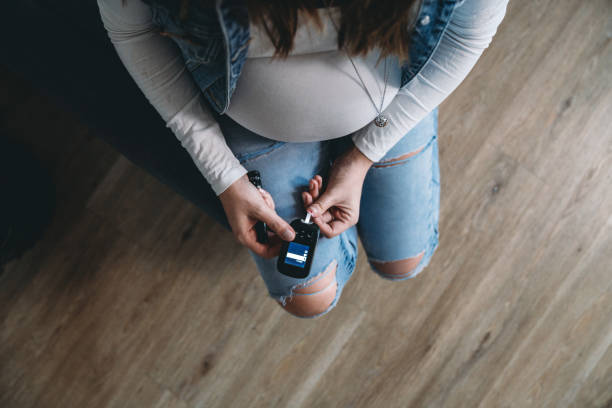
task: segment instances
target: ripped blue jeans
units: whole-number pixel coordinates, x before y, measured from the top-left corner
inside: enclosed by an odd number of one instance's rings
[[[440,179],[437,138],[438,112],[437,107],[395,144],[379,162],[374,163],[367,173],[363,186],[358,223],[335,237],[328,238],[321,234],[316,249],[309,276],[299,279],[280,274],[276,269],[277,258],[265,259],[248,249],[272,298],[285,305],[288,297],[309,295],[293,291],[313,283],[321,277],[323,272],[332,270],[331,263],[336,265],[336,295],[326,311],[313,315],[297,317],[319,317],[336,306],[345,285],[352,276],[358,255],[358,237],[360,238],[372,271],[388,280],[403,280],[416,277],[428,264],[439,242],[438,224],[440,201]],[[319,173],[323,178],[325,187],[331,164],[340,155],[353,145],[350,135],[339,138],[315,142],[291,143],[264,138],[241,126],[225,114],[217,117],[229,148],[247,170],[258,170],[262,178],[262,186],[273,198],[277,214],[289,223],[296,218],[304,218],[305,214],[301,193],[309,190],[309,180]],[[403,275],[389,275],[377,270],[372,261],[384,263],[419,256],[423,256],[414,269]],[[419,152],[406,158],[402,158],[415,151]]]

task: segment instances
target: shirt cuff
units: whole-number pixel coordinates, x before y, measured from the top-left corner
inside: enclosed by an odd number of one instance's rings
[[[216,177],[207,179],[213,190],[217,196],[224,192],[228,187],[244,175],[248,173],[247,169],[238,163],[236,166],[230,168],[223,171]]]
[[[394,113],[387,115],[389,119],[389,123],[384,127],[379,127],[372,121],[367,125],[356,131],[352,134],[351,138],[354,144],[367,158],[376,163],[382,159],[386,154],[410,129],[397,126]],[[400,101],[394,100],[392,105]]]

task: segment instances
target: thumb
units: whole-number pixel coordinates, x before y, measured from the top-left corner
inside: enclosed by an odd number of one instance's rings
[[[271,208],[264,204],[259,210],[257,216],[264,222],[276,233],[285,241],[292,241],[295,237],[295,232],[292,227]]]
[[[333,206],[334,204],[333,198],[329,192],[325,192],[318,199],[307,208],[307,211],[311,213],[315,217],[319,216],[326,212],[329,208]]]

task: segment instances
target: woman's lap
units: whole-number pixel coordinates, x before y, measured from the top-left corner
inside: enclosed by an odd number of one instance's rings
[[[425,255],[418,266],[409,277],[413,277],[425,267],[436,248],[438,240],[439,177],[437,141],[437,108],[407,134],[378,162],[369,170],[363,185],[359,223],[334,238],[320,237],[309,276],[301,279],[291,278],[276,271],[277,258],[265,259],[249,250],[266,285],[270,296],[284,303],[293,291],[311,280],[327,268],[332,262],[337,261],[336,279],[337,287],[335,298],[324,314],[337,304],[344,286],[354,272],[357,255],[357,240],[359,235],[369,260],[390,261],[410,257],[425,250]],[[226,115],[217,117],[229,147],[247,170],[257,170],[261,173],[263,188],[273,196],[277,214],[288,222],[296,218],[303,218],[305,214],[301,193],[308,190],[309,180],[317,174],[321,175],[325,183],[331,164],[336,157],[352,145],[350,135],[336,139],[317,142],[289,143],[264,138],[239,125]],[[392,159],[425,146],[423,150],[408,159],[396,161]]]

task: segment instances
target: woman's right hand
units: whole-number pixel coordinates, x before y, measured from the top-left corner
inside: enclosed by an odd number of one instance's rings
[[[233,183],[224,191],[219,196],[233,233],[238,241],[263,258],[269,259],[279,255],[283,240],[292,241],[295,237],[295,232],[289,224],[275,212],[273,199],[269,193],[264,190],[260,190],[253,185],[246,174]],[[276,233],[268,232],[268,242],[264,244],[257,242],[256,233],[254,226],[259,220],[264,222]]]

